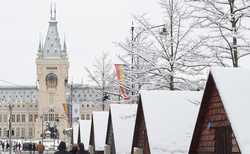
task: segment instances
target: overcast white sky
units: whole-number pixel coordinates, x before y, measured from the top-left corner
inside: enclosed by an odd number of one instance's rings
[[[162,20],[161,10],[157,0],[59,0],[55,0],[57,7],[57,17],[59,24],[59,29],[61,41],[65,32],[68,46],[68,50],[70,65],[70,80],[74,79],[74,82],[80,82],[83,77],[84,83],[87,83],[86,74],[83,67],[89,67],[94,63],[94,59],[104,51],[107,51],[111,53],[113,60],[116,54],[119,54],[119,50],[112,42],[123,41],[129,34],[129,28],[130,28],[133,15],[148,13],[148,17],[151,17],[154,23],[159,24]],[[36,80],[36,68],[35,61],[39,40],[39,35],[45,36],[47,32],[49,15],[50,0],[0,0],[0,80],[4,80],[21,85],[34,85]],[[4,83],[1,81],[0,85]]]

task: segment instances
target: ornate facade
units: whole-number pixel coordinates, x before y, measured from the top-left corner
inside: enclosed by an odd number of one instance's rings
[[[79,109],[79,115],[81,119],[91,119],[92,111],[107,109],[107,105],[103,107],[102,100],[102,96],[95,87],[78,84],[70,85],[68,82],[68,75],[69,65],[66,42],[64,41],[62,46],[57,27],[56,10],[51,11],[51,13],[48,30],[44,43],[40,41],[36,59],[37,77],[37,86],[17,87],[0,87],[0,138],[7,138],[7,132],[9,128],[9,118],[10,116],[9,105],[12,105],[12,129],[14,130],[14,134],[13,138],[20,139],[18,138],[27,139],[41,139],[42,134],[45,132],[47,125],[57,125],[59,139],[64,139],[63,130],[70,127],[69,117],[66,110],[65,105],[70,103],[77,104]]]

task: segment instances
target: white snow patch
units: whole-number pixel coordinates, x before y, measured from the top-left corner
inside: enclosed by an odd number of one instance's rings
[[[145,121],[151,154],[187,154],[191,143],[192,135],[197,117],[200,103],[202,95],[202,92],[190,91],[174,91],[160,90],[150,91],[142,90],[141,95],[142,105],[144,113]]]

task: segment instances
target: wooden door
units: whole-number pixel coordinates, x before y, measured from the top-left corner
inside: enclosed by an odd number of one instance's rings
[[[216,132],[215,136],[216,142],[216,154],[232,154],[232,132],[231,128],[227,126],[228,127],[222,127],[216,128]]]

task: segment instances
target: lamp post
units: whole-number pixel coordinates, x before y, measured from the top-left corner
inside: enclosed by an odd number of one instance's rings
[[[43,127],[44,129],[44,115],[43,113],[40,117],[42,120],[42,132],[41,134],[42,140],[41,139],[42,143],[43,145],[44,132]]]
[[[161,33],[160,31],[160,35],[166,35],[167,33],[166,24],[162,24],[154,26],[152,26],[148,28],[142,30],[135,34],[135,28],[133,23],[132,21],[131,32],[131,52],[132,50],[131,55],[131,90],[132,88],[131,93],[132,97],[135,93],[134,92],[135,85],[134,80],[134,75],[133,77],[135,66],[134,68],[135,63],[134,48],[134,44],[137,39],[145,32],[149,30],[155,29],[158,28],[162,28]],[[139,58],[137,54],[137,59],[136,63],[137,67],[136,69],[140,69],[138,68],[139,62]],[[140,89],[140,84],[139,87]]]
[[[9,110],[10,114],[9,119],[9,129],[8,133],[9,137],[9,143],[10,147],[9,154],[12,154],[12,106],[13,105],[9,104]]]

